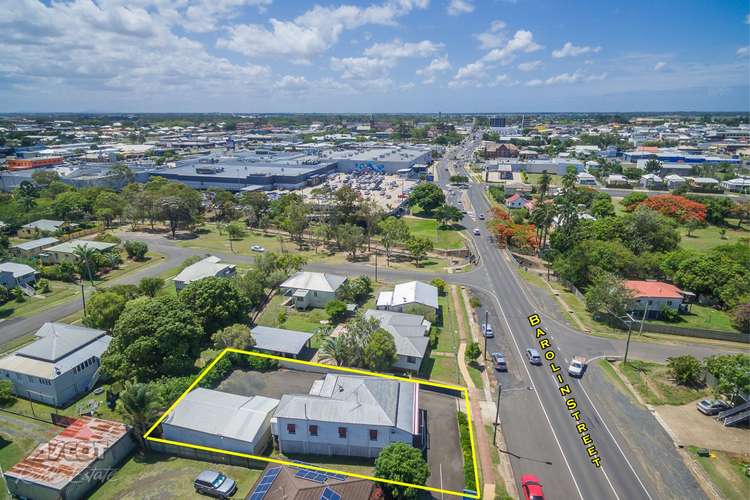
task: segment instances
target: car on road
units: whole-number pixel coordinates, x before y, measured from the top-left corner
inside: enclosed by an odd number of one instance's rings
[[[194,482],[194,487],[196,492],[201,494],[218,498],[230,498],[237,492],[237,486],[235,481],[218,472],[210,470],[205,470],[198,475]]]
[[[265,248],[259,245],[253,245],[252,244],[251,249],[253,252],[261,252],[259,253],[265,252]]]
[[[505,358],[503,353],[499,352],[491,353],[493,364],[496,370],[501,371],[507,371],[507,366]]]
[[[579,356],[575,356],[571,362],[568,368],[568,373],[573,377],[582,377],[585,370],[587,366],[587,362],[586,358]]]
[[[531,348],[527,348],[529,349],[526,349],[526,354],[530,364],[537,365],[541,365],[542,363],[541,358],[539,352],[535,349]]]
[[[494,338],[494,332],[491,324],[488,323],[484,323],[481,328],[482,332],[483,335],[488,338]]]
[[[696,404],[697,410],[706,415],[715,415],[732,407],[727,402],[720,400],[713,400],[705,399],[700,401]]]
[[[480,234],[480,230],[478,228],[474,228],[473,230],[473,234],[476,236],[479,236]]]
[[[479,219],[481,220],[485,220],[485,215],[484,213],[480,213],[478,216]]]
[[[543,488],[539,479],[535,476],[531,474],[526,474],[521,477],[521,481],[523,493],[526,500],[544,500]]]

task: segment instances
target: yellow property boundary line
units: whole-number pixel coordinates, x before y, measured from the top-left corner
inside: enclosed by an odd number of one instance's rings
[[[208,365],[201,372],[185,391],[161,416],[147,431],[144,435],[145,439],[150,441],[252,459],[266,462],[303,468],[315,471],[342,474],[362,479],[408,487],[429,491],[477,499],[481,499],[480,483],[477,462],[477,457],[472,423],[468,389],[464,387],[422,380],[417,380],[352,368],[334,366],[325,364],[298,360],[261,353],[230,348],[226,348]],[[391,480],[384,479],[346,471],[331,469],[279,459],[236,452],[158,438],[150,436],[166,417],[182,400],[214,367],[227,353],[233,353],[247,355],[310,366],[367,376],[371,376],[455,390],[463,392],[465,401],[472,456],[477,494],[472,494]]]

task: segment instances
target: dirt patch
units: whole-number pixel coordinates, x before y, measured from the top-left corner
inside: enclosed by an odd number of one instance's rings
[[[747,453],[750,440],[750,430],[740,428],[726,427],[712,417],[704,415],[696,409],[696,401],[680,406],[663,405],[655,407],[656,412],[664,421],[673,433],[677,444],[694,445],[698,447],[737,453]]]

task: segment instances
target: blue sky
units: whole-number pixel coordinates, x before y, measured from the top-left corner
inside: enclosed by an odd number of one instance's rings
[[[724,0],[709,1],[683,0],[608,2],[561,0],[380,0],[319,3],[275,0],[0,0],[0,9],[7,14],[0,18],[0,111],[261,112],[439,112],[590,111],[747,111],[750,107],[750,10],[746,1]]]

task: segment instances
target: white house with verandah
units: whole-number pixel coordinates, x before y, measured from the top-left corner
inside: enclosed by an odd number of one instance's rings
[[[302,271],[294,274],[279,286],[282,294],[293,298],[294,306],[299,309],[305,309],[311,307],[321,308],[336,298],[336,293],[348,278],[345,276],[328,273],[310,272]]]
[[[419,384],[379,378],[333,374],[327,374],[325,378],[314,382],[308,394],[283,395],[271,421],[272,433],[281,453],[294,453],[324,455],[354,456],[375,458],[382,449],[395,442],[403,442],[411,445],[420,444]]]

